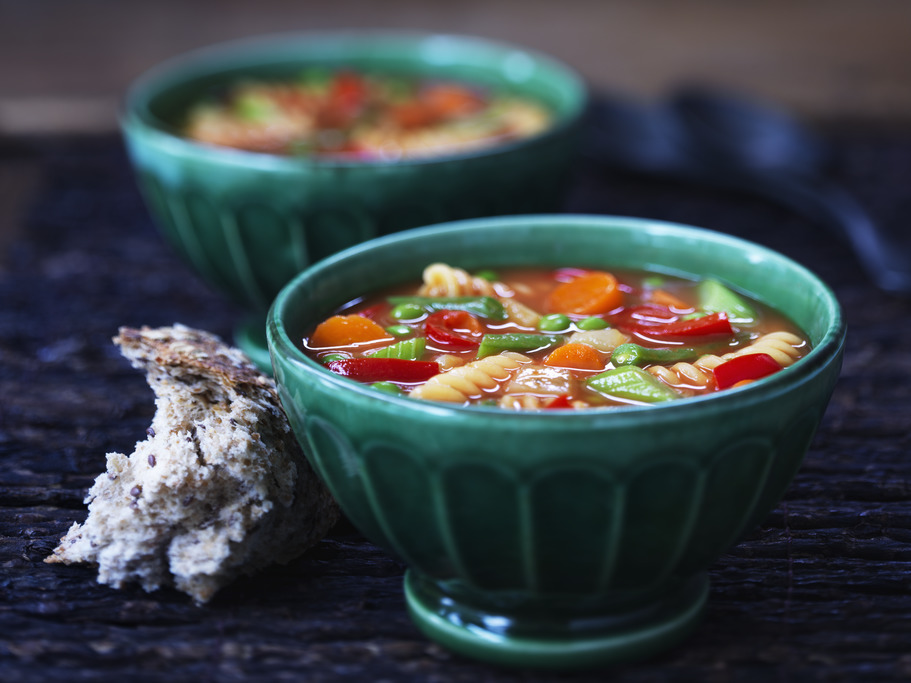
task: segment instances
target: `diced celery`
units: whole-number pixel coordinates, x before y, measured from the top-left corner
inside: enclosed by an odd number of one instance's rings
[[[415,337],[415,338],[404,340],[368,353],[369,356],[375,358],[393,358],[407,360],[419,360],[422,356],[424,352],[426,343],[424,337]]]
[[[756,321],[757,315],[753,308],[740,296],[715,279],[706,279],[699,283],[698,288],[699,308],[709,313],[726,313],[732,322],[742,324],[750,324]]]

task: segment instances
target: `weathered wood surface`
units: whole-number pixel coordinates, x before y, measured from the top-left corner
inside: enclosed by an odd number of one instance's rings
[[[844,304],[850,328],[844,370],[820,432],[784,501],[754,533],[711,567],[712,590],[705,621],[688,641],[659,659],[614,670],[563,676],[493,668],[450,654],[421,637],[405,615],[401,583],[403,568],[342,522],[327,539],[299,560],[230,586],[203,608],[175,591],[114,590],[97,584],[91,568],[45,565],[42,561],[71,523],[86,516],[82,497],[110,451],[128,452],[144,435],[154,409],[150,390],[109,343],[118,326],[182,322],[228,336],[239,312],[202,284],[159,239],[138,198],[118,140],[105,138],[76,141],[33,141],[18,147],[0,145],[0,166],[27,158],[40,169],[40,186],[21,229],[3,255],[0,286],[0,672],[1,681],[189,680],[194,681],[292,680],[323,681],[632,681],[863,681],[911,679],[911,321],[911,301],[879,294],[867,282],[845,246],[819,229],[778,208],[748,197],[581,169],[571,201],[572,210],[649,216],[703,225],[754,239],[802,260],[828,281]],[[834,135],[837,158],[833,173],[859,195],[881,220],[907,227],[911,214],[906,200],[911,182],[911,139]]]

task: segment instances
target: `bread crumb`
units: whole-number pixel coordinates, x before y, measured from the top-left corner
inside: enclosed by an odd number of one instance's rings
[[[218,590],[241,574],[249,574],[272,563],[286,563],[319,541],[339,518],[338,507],[302,453],[279,402],[274,382],[263,374],[240,352],[208,333],[178,324],[161,328],[121,328],[114,341],[134,367],[144,371],[155,396],[156,411],[145,441],[137,442],[133,454],[108,453],[106,471],[97,477],[86,498],[89,514],[84,524],[74,523],[45,563],[89,563],[98,565],[98,582],[118,588],[135,581],[148,591],[171,585],[191,596],[198,604],[208,602]]]

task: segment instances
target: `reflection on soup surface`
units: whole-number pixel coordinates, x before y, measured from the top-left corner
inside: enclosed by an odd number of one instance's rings
[[[459,405],[488,405],[517,410],[581,409],[666,402],[742,386],[785,369],[807,354],[811,347],[805,335],[781,314],[712,278],[693,280],[638,271],[527,268],[471,273],[439,262],[426,267],[421,283],[356,300],[320,323],[302,339],[302,351],[336,373],[370,385],[378,390]]]
[[[205,143],[265,153],[356,160],[388,160],[459,154],[539,134],[549,126],[553,117],[546,107],[530,99],[491,91],[458,82],[360,73],[349,70],[332,71],[312,68],[295,81],[242,81],[197,104],[189,112],[182,131],[187,137]]]

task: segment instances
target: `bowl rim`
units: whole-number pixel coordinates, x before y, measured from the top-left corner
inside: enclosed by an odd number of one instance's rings
[[[792,384],[819,373],[843,352],[846,335],[846,322],[842,308],[833,291],[821,278],[800,263],[772,249],[751,241],[713,230],[680,223],[645,218],[597,214],[536,214],[472,219],[447,222],[376,238],[336,253],[302,271],[284,286],[271,304],[267,317],[267,341],[274,369],[277,355],[315,380],[361,399],[377,401],[397,412],[442,416],[454,420],[489,418],[494,415],[499,420],[535,420],[543,417],[556,428],[578,428],[582,422],[597,428],[605,420],[611,422],[640,419],[641,414],[687,419],[695,412],[705,411],[704,404],[716,405],[720,410],[745,403],[759,403],[787,392]],[[402,243],[460,231],[484,230],[519,223],[548,224],[556,221],[565,224],[597,224],[671,231],[682,236],[693,236],[751,251],[784,263],[816,284],[831,312],[831,319],[822,338],[799,363],[745,386],[660,404],[640,405],[635,404],[569,411],[514,411],[492,406],[464,406],[411,398],[377,391],[368,386],[335,374],[305,354],[292,341],[285,323],[289,299],[295,291],[341,262],[357,257],[380,246],[393,247]],[[276,381],[282,375],[276,371]]]
[[[196,48],[168,58],[144,71],[130,83],[120,100],[118,118],[121,130],[128,136],[135,130],[153,138],[158,145],[173,153],[192,153],[203,159],[266,170],[336,169],[379,168],[424,166],[452,161],[495,157],[526,147],[535,146],[564,134],[579,125],[588,110],[590,99],[589,88],[581,74],[566,63],[543,52],[514,43],[466,34],[412,30],[365,29],[278,32],[220,42]],[[276,61],[277,53],[301,43],[316,45],[342,41],[350,42],[371,41],[405,42],[417,44],[431,40],[454,41],[460,44],[483,46],[505,52],[514,51],[525,55],[559,73],[562,80],[576,92],[573,109],[538,134],[485,148],[419,158],[354,160],[295,157],[246,150],[202,143],[184,137],[148,110],[148,103],[157,94],[187,80],[239,66],[237,60],[243,55],[256,57],[249,65],[261,65]],[[172,80],[181,70],[192,69],[187,78]]]

